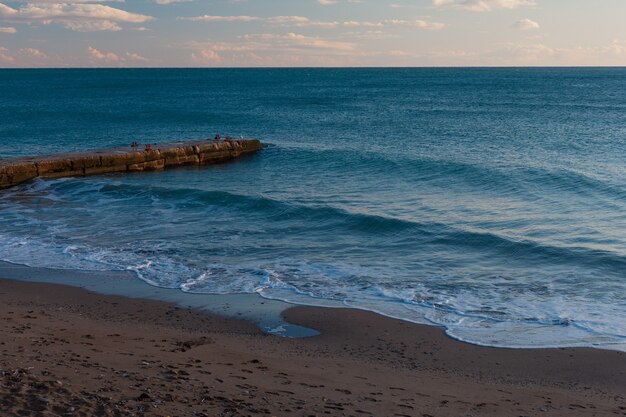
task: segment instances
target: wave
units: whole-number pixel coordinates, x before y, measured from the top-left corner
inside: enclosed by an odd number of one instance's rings
[[[453,276],[454,271],[445,272],[446,276],[431,276],[406,282],[394,278],[394,269],[379,269],[335,262],[331,263],[275,258],[267,262],[251,261],[232,264],[215,262],[205,256],[195,264],[187,257],[181,258],[171,250],[152,252],[141,246],[103,248],[77,245],[56,245],[31,239],[12,239],[0,233],[0,245],[4,250],[0,257],[21,263],[37,260],[44,263],[38,266],[101,270],[131,270],[149,284],[166,288],[176,288],[186,292],[222,294],[237,293],[254,293],[299,304],[326,305],[330,299],[352,307],[370,310],[401,319],[444,326],[451,336],[473,343],[521,348],[522,334],[529,334],[540,346],[589,345],[594,344],[623,343],[624,330],[605,319],[621,314],[622,310],[604,295],[605,309],[586,300],[575,312],[559,307],[559,296],[584,281],[561,282],[551,289],[542,277],[533,277],[541,283],[542,288],[532,288],[538,284],[523,281],[508,282],[509,277],[492,277],[493,281],[485,283],[474,277]],[[556,249],[538,248],[531,244],[522,244],[493,235],[461,231],[439,224],[417,222],[349,212],[335,208],[303,207],[257,196],[245,196],[224,192],[214,193],[195,190],[168,190],[161,187],[151,187],[144,191],[153,199],[179,200],[182,196],[189,201],[214,204],[231,209],[237,206],[249,214],[251,207],[262,208],[261,213],[285,211],[287,207],[297,213],[298,222],[333,217],[329,221],[342,224],[345,233],[357,231],[371,237],[380,234],[371,230],[394,229],[395,235],[412,236],[416,231],[427,234],[436,244],[448,247],[456,245],[508,247],[505,253],[525,251],[533,253]],[[93,188],[106,195],[127,198],[137,186],[106,184]],[[588,250],[582,257],[597,263],[607,262],[606,254]],[[494,339],[494,331],[502,331],[499,337],[516,333],[520,339]],[[563,258],[564,254],[576,258],[573,252],[557,250],[551,257]],[[607,286],[610,282],[606,279],[593,285]],[[620,275],[623,270],[623,258],[618,258]],[[67,181],[63,187],[75,187]],[[564,328],[555,332],[554,327]]]
[[[601,178],[594,174],[568,168],[554,163],[529,165],[527,161],[520,165],[497,163],[486,164],[484,160],[479,164],[471,160],[461,160],[427,157],[411,150],[401,152],[391,147],[370,144],[366,147],[340,142],[342,147],[330,144],[291,146],[268,144],[265,149],[264,159],[270,164],[274,161],[286,166],[281,169],[287,170],[291,167],[320,166],[342,178],[363,176],[374,185],[384,186],[388,183],[413,184],[421,188],[426,187],[434,191],[440,187],[448,192],[479,193],[501,197],[506,196],[522,201],[570,201],[572,196],[578,197],[575,203],[594,208],[601,204],[609,208],[622,210],[626,208],[626,188],[608,178]]]
[[[352,176],[359,172],[375,175],[390,175],[396,181],[432,182],[445,181],[445,187],[470,186],[469,190],[492,191],[501,195],[520,195],[526,198],[539,197],[558,198],[559,193],[570,193],[588,198],[588,193],[593,193],[593,203],[597,204],[599,199],[616,203],[623,209],[626,205],[626,189],[617,183],[613,183],[609,177],[601,178],[594,174],[572,169],[553,162],[544,164],[539,161],[525,161],[521,164],[502,163],[496,162],[489,164],[460,160],[426,157],[414,151],[400,152],[393,148],[373,146],[362,148],[356,145],[339,147],[327,146],[272,147],[267,158],[278,158],[284,161],[292,160],[294,165],[311,164],[326,164],[331,163],[335,166],[350,166]],[[375,181],[377,176],[367,179]]]
[[[617,271],[626,270],[626,256],[613,252],[581,247],[567,247],[551,246],[538,241],[526,240],[518,240],[488,232],[480,232],[465,230],[441,223],[418,221],[381,215],[360,213],[326,205],[302,205],[274,199],[265,196],[244,195],[221,191],[200,191],[192,189],[170,189],[151,186],[150,193],[161,199],[168,199],[173,202],[192,201],[231,209],[235,208],[250,215],[256,213],[265,218],[283,219],[325,226],[332,232],[338,229],[380,237],[391,235],[397,238],[406,237],[416,238],[416,243],[462,247],[498,252],[503,255],[522,256],[530,260],[538,261],[546,259],[560,263],[583,264],[596,267],[610,267]],[[126,185],[120,186],[111,186],[107,185],[99,191],[105,193],[112,191],[133,194],[136,190]]]
[[[460,224],[449,224],[410,217],[396,217],[384,214],[360,212],[357,206],[335,206],[328,204],[296,203],[282,200],[265,195],[250,195],[221,191],[211,191],[188,188],[169,188],[164,186],[123,183],[112,183],[100,180],[84,183],[80,181],[65,180],[51,183],[45,189],[37,182],[30,187],[38,193],[45,191],[50,198],[58,200],[61,193],[65,199],[97,199],[96,203],[102,206],[120,204],[134,206],[142,205],[147,206],[154,205],[158,208],[167,207],[184,221],[186,215],[193,215],[195,219],[199,214],[210,212],[213,217],[227,212],[229,217],[245,216],[246,222],[264,225],[274,232],[279,233],[289,229],[290,234],[350,237],[356,244],[374,238],[379,251],[410,251],[420,247],[468,252],[485,261],[494,255],[507,262],[514,261],[552,266],[566,266],[592,268],[620,276],[626,268],[626,256],[619,252],[597,249],[591,239],[588,245],[559,245],[539,239],[520,238],[487,229]]]

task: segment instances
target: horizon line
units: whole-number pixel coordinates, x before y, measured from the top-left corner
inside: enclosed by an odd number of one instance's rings
[[[478,65],[456,66],[448,66],[443,65],[439,66],[226,66],[222,67],[180,66],[146,66],[92,67],[88,66],[72,67],[0,67],[0,70],[105,70],[150,69],[193,69],[204,70],[249,69],[472,69],[531,69],[535,68],[539,69],[562,68],[596,68],[619,69],[626,68],[626,65],[522,65],[518,66],[512,65]]]

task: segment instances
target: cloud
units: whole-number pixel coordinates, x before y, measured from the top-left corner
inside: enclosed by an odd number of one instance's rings
[[[391,35],[381,30],[367,30],[365,31],[357,31],[343,32],[341,37],[345,37],[353,39],[362,39],[366,40],[379,39],[383,39],[390,38],[398,36]]]
[[[540,27],[539,23],[530,19],[524,18],[526,19],[517,20],[519,21],[515,22],[514,27],[518,29],[525,30],[539,29]]]
[[[71,30],[78,32],[110,31],[119,31],[123,29],[115,22],[107,20],[99,21],[92,21],[68,20],[63,23],[64,27]]]
[[[0,47],[0,64],[4,64],[13,67],[33,67],[45,65],[49,65],[52,61],[49,55],[36,48],[29,47],[21,48],[16,50],[10,51],[6,48]]]
[[[30,23],[38,22],[43,24],[58,23],[71,30],[84,32],[91,31],[115,31],[122,30],[118,23],[143,23],[154,19],[149,16],[129,12],[105,5],[97,4],[84,4],[82,0],[76,0],[66,3],[51,2],[45,3],[29,3],[17,9],[12,8],[0,2],[0,18],[8,21]]]
[[[132,53],[128,52],[125,54],[126,60],[127,60],[139,62],[148,62],[148,59],[136,53]]]
[[[15,28],[11,27],[0,27],[0,33],[3,33],[14,34],[18,31]]]
[[[237,40],[224,42],[190,42],[177,46],[181,48],[190,49],[191,64],[202,66],[304,66],[340,66],[355,63],[353,57],[360,56],[361,52],[357,50],[357,44],[351,42],[306,35],[291,32],[285,34],[265,33],[242,35]]]
[[[521,7],[528,7],[535,6],[536,4],[535,0],[432,0],[434,6],[451,7],[469,11],[482,12],[491,11],[497,9],[513,9]]]
[[[88,50],[91,60],[94,61],[109,63],[116,63],[121,62],[122,59],[116,54],[112,52],[103,52],[93,47],[89,47]]]
[[[62,3],[65,4],[88,3],[115,3],[115,2],[124,4],[125,0],[67,0],[63,1],[55,0],[12,0],[12,2],[18,3],[41,4],[58,4]]]
[[[333,28],[337,27],[354,28],[358,27],[367,28],[378,28],[396,26],[404,26],[415,27],[423,29],[437,30],[445,28],[445,24],[436,22],[430,22],[420,19],[411,20],[397,19],[387,19],[379,21],[336,21],[332,22],[316,21],[312,21],[305,18],[301,18],[305,20],[297,20],[281,22],[270,19],[269,22],[275,24],[281,24],[288,26],[306,27],[308,26]]]
[[[262,18],[251,16],[222,16],[206,15],[201,16],[189,17],[178,17],[179,20],[197,21],[212,22],[234,22],[236,21],[247,22],[259,20]]]
[[[310,37],[294,33],[289,33],[281,38],[281,39],[296,45],[312,48],[318,48],[335,50],[346,51],[350,51],[355,49],[355,45],[349,42],[329,40],[316,37]]]
[[[119,55],[113,52],[104,52],[97,49],[93,47],[89,47],[88,50],[90,61],[93,63],[100,64],[119,65],[148,62],[148,59],[136,53],[127,52],[123,55]]]
[[[205,49],[207,50],[202,50],[196,53],[192,53],[192,60],[193,60],[199,63],[207,63],[216,64],[221,62],[222,60],[218,53],[211,49]]]
[[[331,5],[335,4],[340,3],[340,0],[317,0],[318,3],[324,5]],[[349,3],[361,3],[364,1],[362,0],[344,0],[344,2]]]
[[[302,24],[306,24],[311,22],[309,18],[301,16],[273,16],[275,17],[270,17],[266,19],[269,23],[280,25],[285,25],[296,24],[294,25]]]
[[[0,47],[0,63],[4,63],[9,64],[14,63],[15,59],[11,54],[10,56],[8,49],[4,47]]]
[[[607,65],[624,66],[626,62],[626,40],[615,40],[608,44],[597,46],[586,46],[564,47],[554,46],[547,43],[506,43],[494,48],[481,51],[442,51],[434,52],[425,58],[431,64],[438,65],[469,66],[550,66]]]
[[[156,4],[163,5],[167,5],[171,4],[188,2],[195,1],[193,0],[154,0]]]
[[[244,36],[245,39],[264,40],[268,40],[275,41],[280,44],[287,47],[292,46],[320,49],[338,50],[345,51],[350,51],[355,49],[355,44],[349,42],[329,40],[317,37],[311,37],[295,33],[288,33],[284,35],[269,34],[249,35]]]
[[[566,51],[543,44],[526,44],[508,43],[504,51],[499,51],[499,54],[510,60],[530,64],[537,62],[541,58],[551,58],[557,55],[565,52]]]
[[[618,56],[626,55],[626,41],[614,40],[613,40],[610,45],[604,48],[604,51],[613,55]]]
[[[394,19],[388,19],[380,21],[315,21],[303,16],[283,16],[263,17],[243,15],[227,16],[203,15],[205,16],[185,17],[178,17],[179,20],[210,22],[255,22],[259,21],[271,25],[279,26],[310,27],[324,28],[351,27],[380,28],[386,26],[411,26],[423,29],[436,30],[443,29],[446,24],[435,22],[431,22],[421,19],[410,20]]]
[[[439,30],[445,28],[446,26],[445,24],[436,22],[431,22],[424,20],[420,19],[412,20],[402,20],[393,19],[389,20],[384,20],[383,23],[384,26],[411,26],[416,27],[422,29],[435,30]]]
[[[20,55],[21,54],[30,56],[34,58],[48,58],[48,55],[45,54],[38,49],[36,48],[23,48],[19,50]]]
[[[38,59],[47,59],[48,55],[35,48],[22,48],[17,52],[22,55],[28,57]]]

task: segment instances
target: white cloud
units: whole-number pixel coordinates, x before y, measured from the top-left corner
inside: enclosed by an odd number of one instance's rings
[[[52,2],[42,3],[29,3],[17,9],[12,8],[0,2],[0,18],[9,21],[30,23],[37,22],[45,24],[58,23],[69,29],[77,31],[113,31],[122,30],[118,23],[143,23],[153,19],[149,16],[129,12],[102,4],[84,4],[82,0],[65,3]]]
[[[269,22],[275,24],[286,24],[284,25],[293,24],[305,24],[311,22],[308,17],[298,16],[276,16],[265,19]]]
[[[203,15],[205,16],[185,17],[178,17],[179,20],[210,22],[254,22],[261,21],[271,25],[282,26],[305,27],[330,28],[347,27],[380,28],[386,26],[411,26],[423,29],[436,30],[444,28],[446,24],[435,22],[431,22],[421,19],[410,20],[394,19],[388,19],[380,21],[315,21],[303,16],[283,16],[263,17],[243,15],[227,16]]]
[[[68,20],[63,22],[63,26],[68,29],[78,32],[110,31],[119,31],[123,29],[115,22],[107,20],[99,21],[88,21],[72,20]]]
[[[613,55],[618,56],[626,55],[626,41],[614,40],[613,40],[609,46],[605,48],[605,51]]]
[[[125,0],[67,0],[63,1],[55,0],[11,0],[14,2],[18,3],[41,4],[57,4],[61,3],[65,4],[86,3],[102,3],[104,2],[109,3],[113,3],[115,2],[124,4]]]
[[[148,59],[136,53],[132,53],[128,52],[125,55],[126,59],[131,61],[142,62],[148,62]]]
[[[306,26],[332,28],[339,27],[356,28],[354,27],[373,28],[378,28],[396,26],[411,26],[423,29],[427,29],[436,30],[444,28],[446,24],[434,22],[430,22],[420,19],[411,20],[395,19],[387,19],[379,21],[335,21],[331,22],[317,21],[312,21],[305,18],[300,18],[300,20],[283,21],[279,21],[275,19],[268,19],[269,22],[275,24],[280,24],[287,26],[308,27]]]
[[[318,48],[335,50],[346,51],[350,51],[355,49],[355,44],[348,42],[338,41],[323,39],[316,37],[310,37],[294,33],[288,33],[287,35],[282,37],[282,39],[288,42],[299,46],[303,46],[313,48]]]
[[[103,52],[93,47],[89,47],[88,50],[91,60],[93,61],[109,63],[116,63],[121,62],[122,59],[116,54],[112,52]]]
[[[96,65],[100,65],[104,64],[116,66],[130,65],[148,62],[146,58],[136,53],[127,52],[123,55],[120,55],[113,52],[105,52],[89,46],[88,51],[90,61]]]
[[[445,28],[446,24],[435,22],[431,22],[420,19],[415,20],[386,20],[382,22],[386,26],[413,26],[422,29],[435,30],[439,30]]]
[[[36,48],[26,47],[11,51],[6,48],[0,47],[0,64],[4,64],[13,67],[33,67],[45,65],[49,65],[52,62],[50,56]]]
[[[206,15],[201,16],[189,17],[181,17],[177,19],[182,20],[196,21],[213,22],[233,22],[238,21],[247,22],[259,20],[261,19],[259,17],[251,16],[222,16]]]
[[[0,3],[0,17],[5,18],[11,17],[17,15],[17,10],[14,9],[2,3]]]
[[[323,5],[331,5],[336,4],[340,2],[340,0],[317,0],[317,2]],[[349,3],[361,3],[364,1],[362,0],[344,0],[344,2]]]
[[[161,5],[166,5],[178,3],[190,2],[194,0],[155,0],[155,3]]]
[[[381,30],[367,30],[365,31],[357,31],[343,32],[341,37],[345,37],[353,39],[364,39],[368,40],[377,39],[383,39],[390,38],[398,36],[391,35]]]
[[[0,47],[0,63],[4,63],[9,64],[13,63],[16,59],[9,53],[8,49],[4,47]]]
[[[205,49],[191,54],[192,58],[195,62],[201,63],[205,63],[216,64],[221,62],[222,60],[218,53],[211,49]]]
[[[353,58],[361,55],[356,43],[300,34],[291,32],[286,34],[264,33],[243,35],[234,41],[222,42],[191,42],[177,46],[191,50],[190,57],[192,65],[208,66],[329,66],[354,65],[355,61]]]
[[[524,18],[526,19],[517,20],[519,21],[515,22],[514,27],[518,29],[525,30],[539,29],[540,27],[539,23],[530,19]]]
[[[49,56],[38,49],[34,48],[23,48],[18,51],[21,55],[32,58],[39,59],[47,59],[48,57]]]
[[[612,60],[626,56],[626,44],[615,41],[606,46],[586,47],[582,46],[574,47],[556,47],[540,43],[531,44],[521,43],[509,43],[501,50],[494,51],[493,55],[513,65],[544,65],[545,62],[551,65],[567,65],[578,64],[593,65],[594,62]]]
[[[509,43],[504,51],[500,51],[500,54],[510,60],[516,62],[523,62],[526,64],[533,64],[541,58],[551,58],[566,51],[562,50],[542,44],[525,44]]]
[[[526,7],[535,6],[536,4],[535,0],[433,0],[433,6],[445,6],[452,7],[464,10],[480,12],[491,11],[497,9],[513,9],[521,7]]]
[[[348,42],[330,40],[317,37],[311,37],[295,33],[288,33],[284,35],[269,34],[249,35],[244,36],[245,39],[250,39],[271,40],[283,45],[284,46],[294,46],[310,48],[335,50],[350,51],[355,49],[355,44]]]
[[[565,47],[554,46],[547,43],[506,43],[495,48],[481,51],[446,51],[434,52],[430,54],[430,63],[436,65],[471,66],[475,65],[486,66],[527,66],[531,65],[550,66],[605,65],[624,66],[626,62],[626,41],[614,40],[609,44],[601,46],[587,46]]]

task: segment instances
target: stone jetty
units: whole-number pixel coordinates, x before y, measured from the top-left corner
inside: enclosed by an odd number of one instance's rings
[[[0,189],[8,188],[36,178],[45,178],[50,179],[63,177],[95,175],[122,172],[130,172],[153,171],[184,165],[201,165],[222,162],[236,158],[244,154],[253,153],[263,148],[260,140],[206,140],[201,141],[166,143],[152,145],[146,150],[132,146],[81,152],[8,159],[0,159]]]

